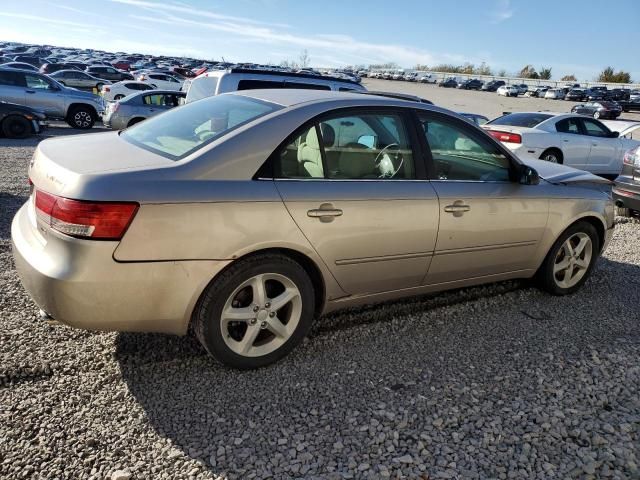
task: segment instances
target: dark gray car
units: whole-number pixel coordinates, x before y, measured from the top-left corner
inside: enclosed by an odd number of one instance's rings
[[[168,90],[153,90],[130,95],[116,102],[111,102],[107,105],[103,120],[105,126],[118,130],[128,127],[145,119],[151,117],[169,110],[183,103],[187,93]]]

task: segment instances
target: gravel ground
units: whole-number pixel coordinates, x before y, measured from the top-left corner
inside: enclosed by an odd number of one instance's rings
[[[0,478],[86,479],[352,478],[463,479],[487,478],[590,479],[640,479],[640,332],[640,222],[619,220],[613,242],[584,288],[572,297],[551,297],[522,282],[508,282],[331,315],[317,323],[310,338],[282,363],[255,372],[235,372],[217,365],[194,340],[160,335],[93,333],[43,323],[37,319],[37,309],[20,286],[10,254],[10,220],[27,196],[26,168],[37,140],[0,142]],[[51,129],[49,134],[70,133],[69,129]]]

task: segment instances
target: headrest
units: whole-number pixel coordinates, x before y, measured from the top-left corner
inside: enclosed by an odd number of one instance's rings
[[[330,125],[325,123],[320,123],[320,127],[323,139],[323,147],[332,147],[335,142],[335,132],[334,128]]]

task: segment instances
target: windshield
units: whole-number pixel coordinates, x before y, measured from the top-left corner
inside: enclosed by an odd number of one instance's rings
[[[122,132],[120,137],[139,147],[156,153],[172,160],[179,160],[226,134],[238,127],[258,118],[281,108],[277,105],[238,95],[224,95],[213,97],[172,109],[165,113],[149,119]]]
[[[540,113],[513,113],[497,118],[487,123],[491,125],[502,125],[532,128],[552,117],[552,115]]]
[[[192,80],[188,88],[186,101],[189,103],[208,97],[216,95],[216,89],[218,81],[218,77],[214,76],[206,76],[204,77],[200,77]]]

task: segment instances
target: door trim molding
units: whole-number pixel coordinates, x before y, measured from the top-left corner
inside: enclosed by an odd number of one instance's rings
[[[436,250],[434,256],[438,256],[471,252],[475,252],[493,250],[513,248],[537,245],[538,241],[533,240],[531,241],[527,241],[493,245],[477,246],[453,249],[441,250]]]
[[[340,259],[335,261],[335,265],[340,266],[358,264],[377,262],[400,260],[418,258],[425,258],[433,256],[433,252],[420,252],[416,253],[400,254],[371,257],[367,257],[348,259]]]

